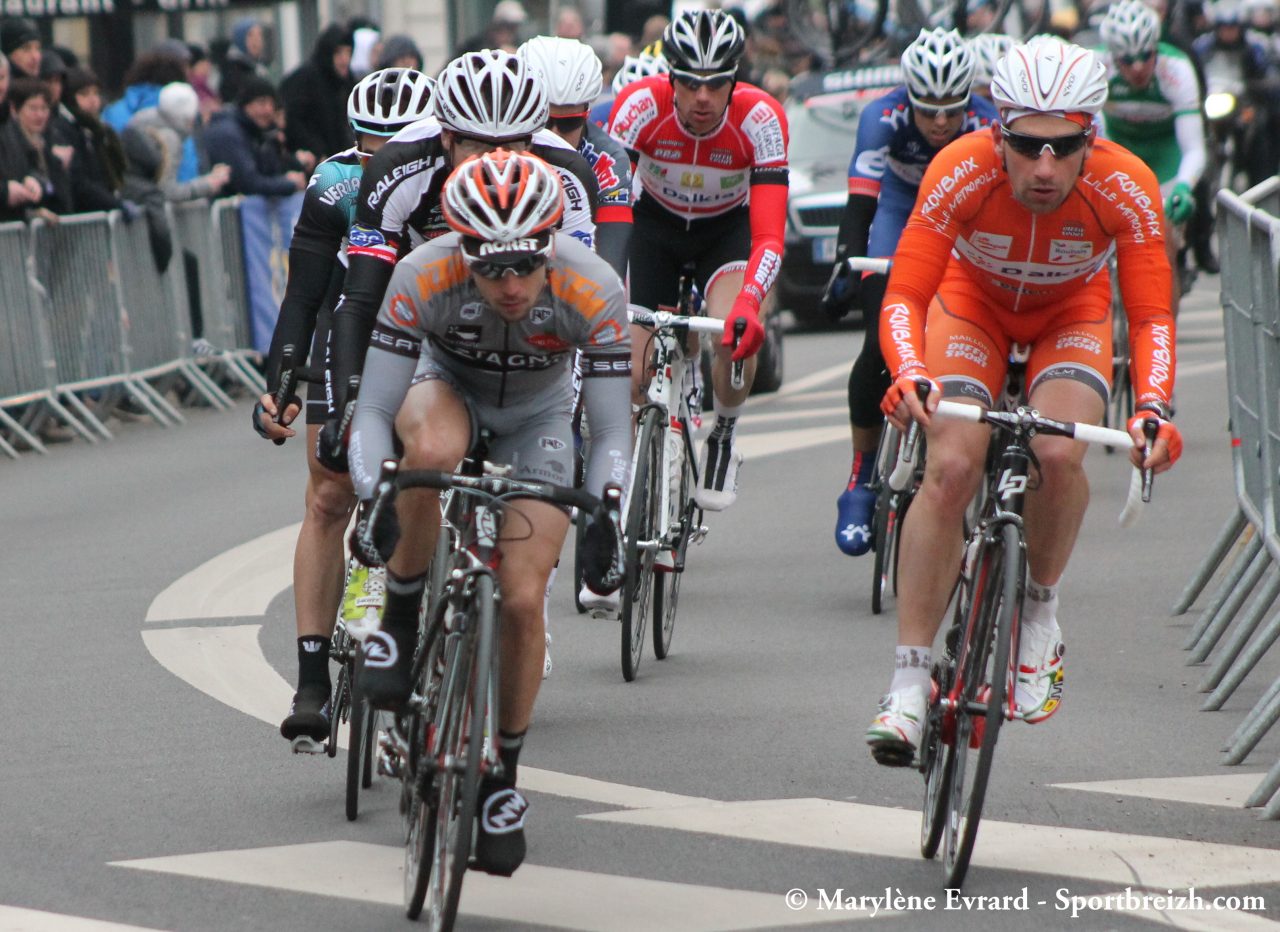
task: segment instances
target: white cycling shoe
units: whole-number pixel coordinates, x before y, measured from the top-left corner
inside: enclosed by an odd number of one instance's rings
[[[616,619],[619,615],[620,609],[620,590],[606,596],[599,595],[583,585],[579,593],[578,601],[592,617]]]

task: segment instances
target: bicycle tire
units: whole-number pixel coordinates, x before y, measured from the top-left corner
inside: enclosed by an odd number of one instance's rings
[[[326,748],[327,755],[331,758],[337,757],[337,740],[341,725],[348,717],[351,703],[350,664],[347,658],[349,639],[343,627],[337,626],[334,632],[331,644],[330,656],[339,660],[339,669],[334,684],[330,708],[330,732]]]
[[[621,597],[621,663],[625,682],[632,682],[636,678],[643,650],[645,625],[654,589],[654,550],[640,548],[638,543],[653,541],[656,522],[656,510],[660,502],[655,485],[661,474],[662,443],[663,437],[659,409],[650,407],[642,412],[637,433],[636,456],[625,531],[625,549],[626,569]]]
[[[873,616],[882,614],[885,590],[888,584],[888,568],[892,565],[889,560],[889,536],[891,525],[897,522],[892,512],[896,510],[895,495],[887,481],[882,480],[877,498],[873,523],[873,578],[871,602]]]
[[[374,752],[377,747],[378,725],[380,718],[379,711],[366,703],[365,708],[366,715],[364,728],[366,737],[364,743],[364,754],[361,784],[361,789],[368,789],[372,785],[374,757]]]
[[[583,585],[583,563],[586,527],[586,516],[579,511],[574,518],[575,530],[573,568],[574,572],[573,583],[573,599],[578,614],[586,614],[587,608],[581,603],[581,592]]]
[[[949,887],[959,888],[964,882],[977,836],[1000,728],[1005,716],[1013,626],[1020,622],[1024,559],[1019,532],[1012,523],[1000,524],[997,536],[985,536],[972,570],[967,612],[958,645],[956,666],[958,685],[951,689],[956,700],[953,751],[954,761],[948,795],[948,815],[944,833],[944,861]],[[968,766],[971,749],[978,751],[971,774]]]
[[[448,591],[441,590],[440,597],[432,604],[428,640],[414,661],[415,693],[431,704],[425,702],[399,718],[396,726],[407,740],[400,769],[402,785],[400,807],[406,821],[404,879],[407,916],[416,920],[421,913],[431,876],[431,845],[435,837],[437,797],[434,770],[423,770],[431,749],[427,744],[434,731],[435,718],[441,695],[440,654],[444,650],[445,638],[441,636],[444,614],[448,609]]]
[[[346,783],[345,814],[348,821],[355,821],[358,816],[360,788],[369,784],[363,782],[366,757],[366,748],[370,738],[368,728],[368,706],[352,678],[351,693],[348,721],[349,726]]]
[[[935,698],[930,704],[921,741],[920,763],[925,782],[925,795],[922,810],[921,835],[921,852],[924,859],[934,859],[944,832],[949,799],[949,793],[955,762],[952,745],[954,739],[953,720],[949,720],[942,705]],[[937,689],[936,697],[949,696],[954,667],[954,659],[949,653],[933,666],[932,679]],[[948,741],[948,726],[953,728]]]
[[[680,527],[674,550],[674,568],[669,572],[655,573],[653,601],[653,647],[656,660],[665,660],[669,654],[675,623],[680,588],[696,507],[690,492],[692,485],[692,468],[687,448],[681,458],[681,472],[678,495],[681,506],[679,512]]]

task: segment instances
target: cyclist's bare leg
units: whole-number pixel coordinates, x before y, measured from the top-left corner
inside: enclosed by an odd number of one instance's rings
[[[744,387],[735,390],[731,386],[731,349],[717,343],[712,370],[712,377],[716,409],[720,410],[722,406],[737,407],[746,402],[756,369],[756,360],[754,356],[746,359],[744,369]],[[707,315],[722,320],[726,318],[742,288],[744,272],[740,269],[721,273],[711,283],[706,299]],[[769,305],[767,301],[762,310],[762,316]]]
[[[396,419],[396,430],[404,445],[401,469],[423,469],[454,470],[466,455],[471,439],[471,427],[468,409],[458,394],[445,381],[427,380],[411,387]],[[387,565],[389,572],[402,579],[411,579],[425,574],[434,553],[440,525],[440,492],[432,489],[410,489],[398,494],[396,504],[402,537]]]
[[[851,426],[852,446],[854,454],[861,452],[867,455],[874,456],[878,449],[882,432],[882,426],[866,428]]]
[[[295,550],[293,572],[297,633],[299,637],[313,635],[331,637],[341,597],[344,559],[343,538],[355,500],[349,475],[329,471],[318,463],[315,452],[320,425],[307,425],[307,443],[309,475],[305,496],[305,513]]]
[[[545,648],[543,602],[548,577],[560,554],[569,523],[568,515],[555,505],[531,500],[518,500],[509,506],[504,521],[501,542],[503,558],[498,575],[501,593],[499,727],[504,734],[521,734],[528,728],[535,700],[542,681]]]
[[[899,591],[899,645],[932,645],[945,613],[961,558],[964,512],[980,483],[989,435],[989,427],[936,417],[926,431],[928,447],[923,481],[904,520],[899,561],[900,578],[907,581]]]
[[[1029,571],[1034,580],[1044,586],[1056,585],[1064,572],[1078,534],[1089,499],[1089,487],[1083,464],[1087,445],[1067,438],[1040,436],[1033,439],[1032,446],[1040,465],[1040,485],[1027,496],[1024,512]],[[1095,424],[1102,420],[1105,404],[1096,391],[1081,382],[1063,378],[1044,381],[1035,387],[1030,397],[1031,406],[1049,418]]]

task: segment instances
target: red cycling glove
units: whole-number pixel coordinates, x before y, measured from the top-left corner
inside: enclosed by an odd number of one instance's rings
[[[758,306],[748,297],[740,294],[726,318],[722,345],[732,348],[736,320],[746,320],[746,326],[739,343],[732,357],[734,361],[739,361],[755,355],[763,345],[765,335],[763,326],[759,319]]]
[[[1148,420],[1155,420],[1158,425],[1155,441],[1163,439],[1167,442],[1168,450],[1168,466],[1172,466],[1180,458],[1183,448],[1183,440],[1180,432],[1172,421],[1159,416],[1156,412],[1148,410],[1139,410],[1130,419],[1128,423],[1128,432],[1135,437],[1143,437],[1143,423]],[[1138,451],[1141,455],[1142,445],[1145,441],[1145,436],[1138,446]]]

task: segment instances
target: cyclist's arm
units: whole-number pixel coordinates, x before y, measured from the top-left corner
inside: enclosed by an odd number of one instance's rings
[[[391,278],[394,267],[384,259],[353,255],[348,247],[349,262],[342,295],[335,309],[333,319],[333,345],[329,380],[339,393],[345,392],[350,376],[361,376],[367,347],[376,317],[376,310]]]
[[[584,488],[599,497],[606,483],[615,483],[625,490],[629,484],[633,430],[631,418],[631,339],[624,295],[620,283],[601,282],[602,309],[593,314],[588,308],[582,318],[582,328],[578,341],[581,350],[582,402],[591,431],[590,453],[586,465]],[[588,262],[600,263],[598,258],[592,257]]]
[[[620,280],[625,281],[627,269],[632,224],[629,220],[625,222],[601,222],[597,225],[595,247],[597,254],[607,262],[618,275]]]
[[[1174,127],[1178,145],[1181,152],[1181,158],[1175,181],[1184,183],[1193,188],[1199,180],[1208,161],[1204,142],[1205,136],[1203,121],[1199,109],[1193,112],[1180,114],[1175,117]]]
[[[1178,50],[1162,46],[1157,64],[1160,90],[1173,108],[1175,138],[1182,156],[1174,181],[1194,187],[1207,163],[1204,128],[1201,112],[1202,104],[1198,80],[1191,60]]]
[[[597,213],[596,253],[612,266],[622,281],[626,280],[629,245],[632,227],[632,178],[629,154],[616,142],[601,131],[598,136],[588,128],[587,133],[597,150],[593,168],[599,187],[599,205]]]
[[[928,307],[941,282],[955,238],[953,232],[938,229],[919,215],[919,199],[899,241],[887,284],[880,317],[879,342],[888,370],[893,379],[925,372],[924,359],[925,324]],[[922,183],[921,194],[932,188]]]
[[[751,234],[751,248],[742,288],[735,305],[745,305],[758,314],[760,306],[776,279],[780,266],[784,243],[789,172],[787,161],[788,125],[780,105],[773,99],[762,95],[762,99],[748,113],[743,128],[754,149],[753,165],[750,172],[749,215]],[[754,119],[762,108],[766,108],[767,119]]]
[[[848,173],[848,199],[840,223],[837,246],[837,261],[842,261],[849,256],[865,256],[869,240],[869,230],[875,215],[893,129],[879,118],[883,107],[879,100],[864,108],[859,120],[855,150],[850,161]]]

